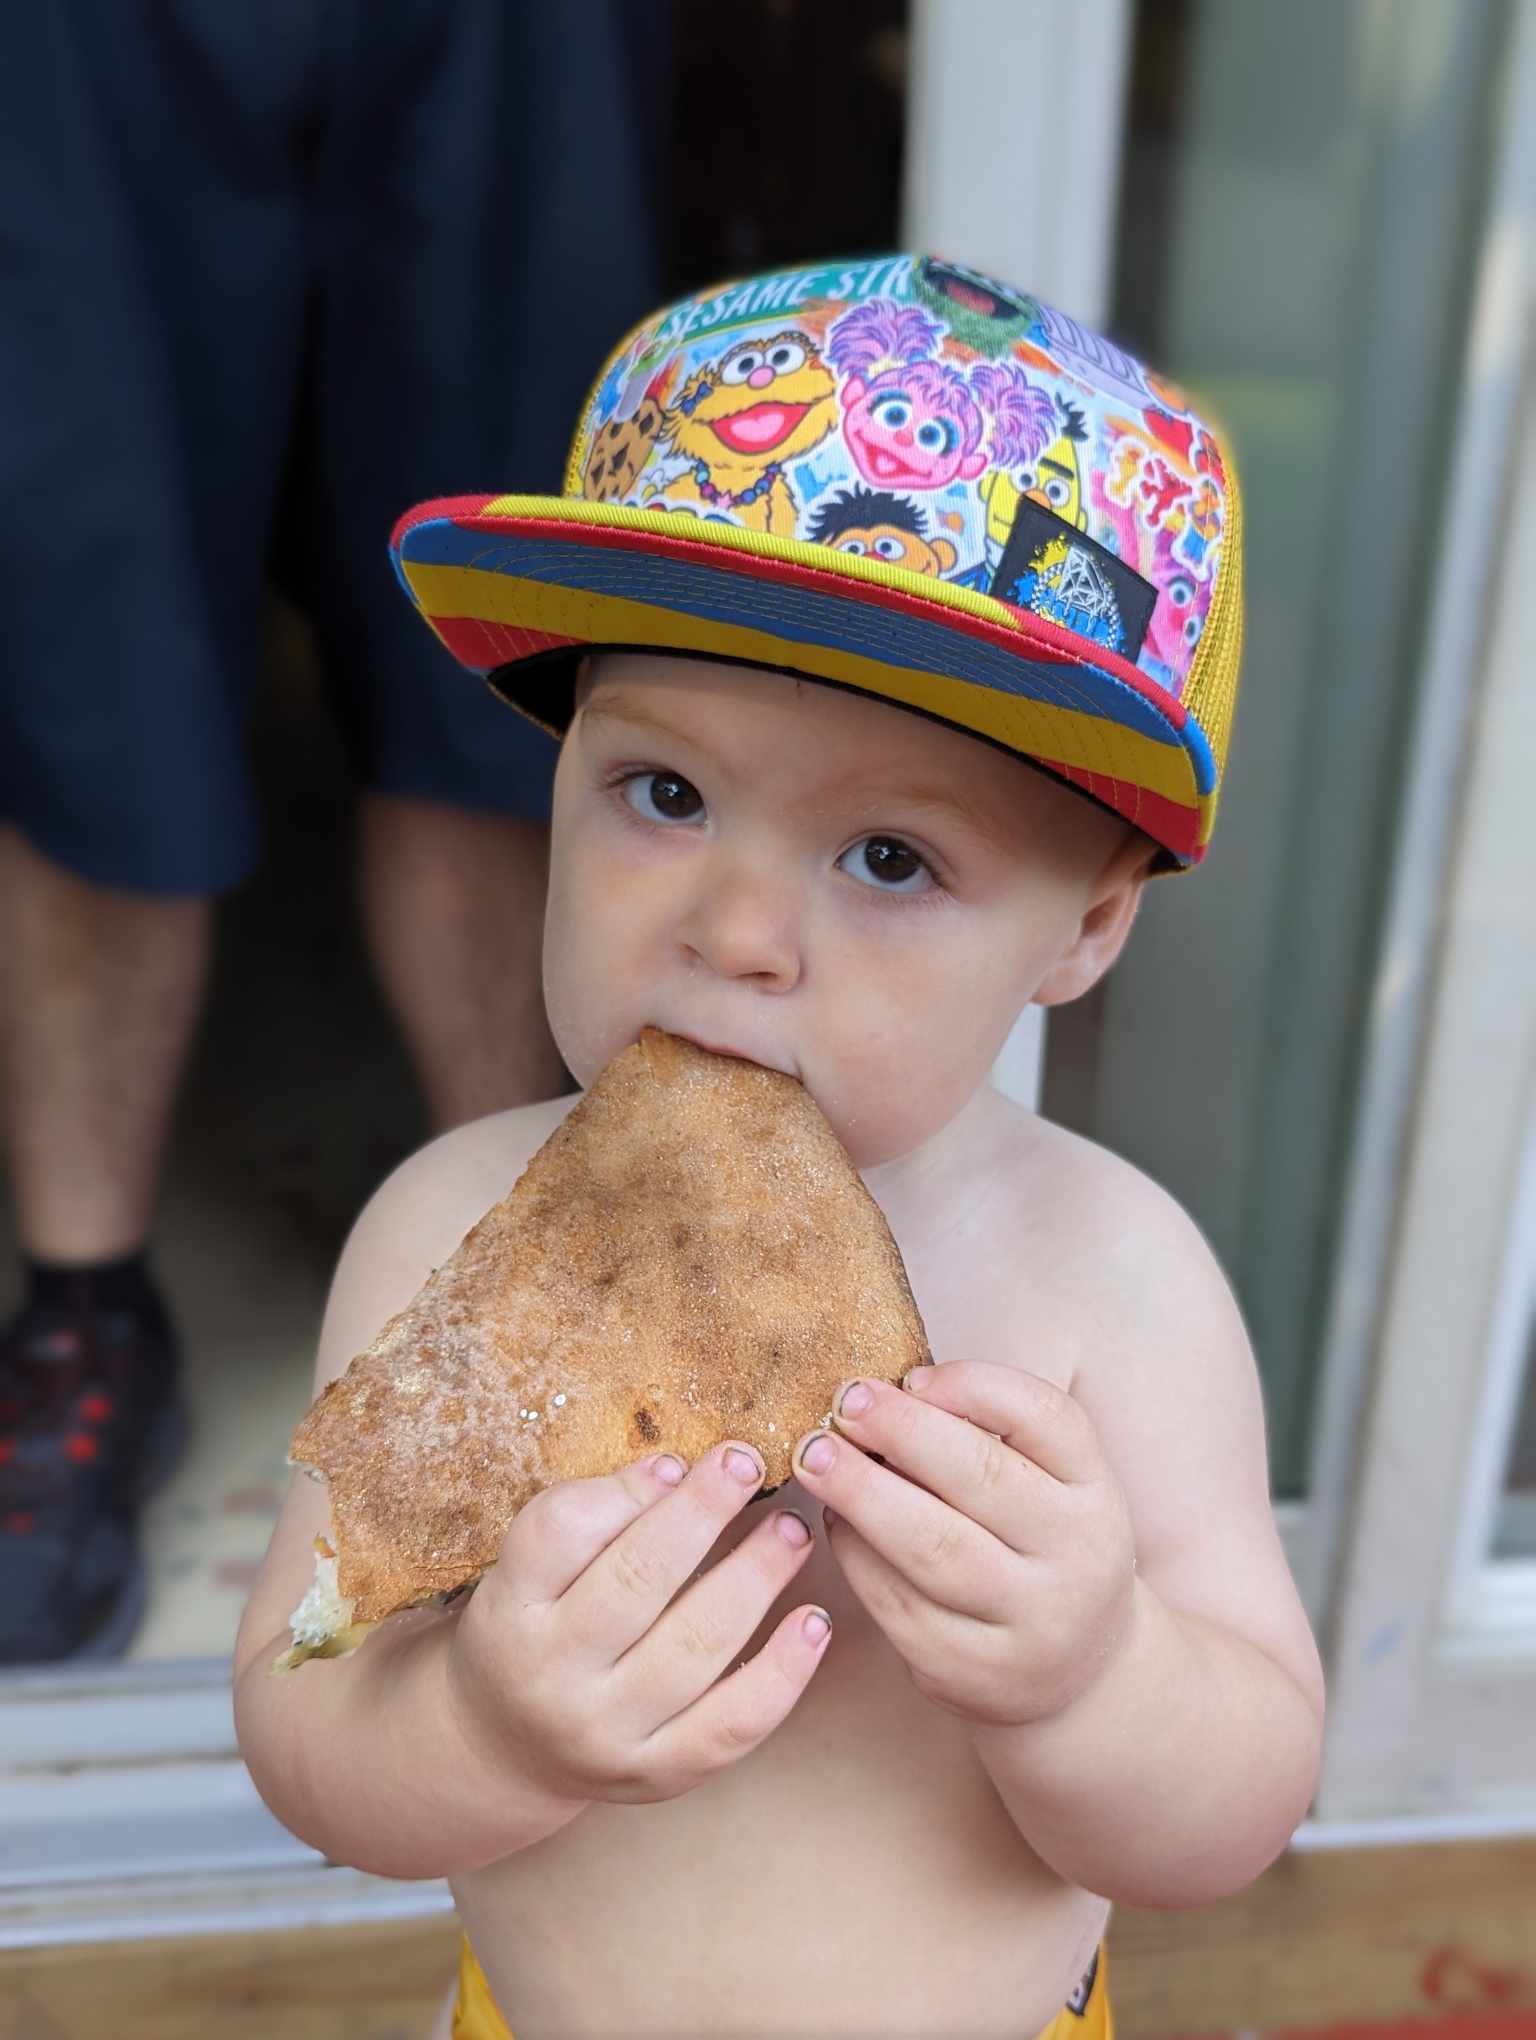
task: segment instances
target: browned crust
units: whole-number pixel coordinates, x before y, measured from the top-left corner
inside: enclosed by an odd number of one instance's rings
[[[837,1384],[860,1372],[892,1382],[931,1356],[899,1253],[880,1211],[809,1094],[794,1079],[651,1030],[614,1059],[529,1164],[509,1196],[487,1213],[411,1302],[319,1397],[295,1430],[290,1457],[327,1481],[341,1588],[358,1627],[473,1581],[492,1563],[515,1513],[552,1482],[610,1473],[650,1451],[670,1450],[689,1462],[730,1435],[752,1443],[765,1459],[767,1488],[790,1478],[789,1453],[800,1434],[826,1421]]]

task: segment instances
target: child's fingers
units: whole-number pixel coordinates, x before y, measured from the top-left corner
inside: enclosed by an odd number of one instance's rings
[[[613,1668],[626,1714],[650,1732],[688,1707],[738,1659],[758,1627],[814,1550],[814,1536],[804,1521],[789,1511],[775,1511],[755,1526],[751,1534],[679,1596]]]
[[[645,1778],[664,1788],[664,1796],[675,1797],[732,1765],[761,1744],[786,1719],[808,1685],[825,1654],[831,1624],[822,1609],[803,1603],[781,1621],[757,1655],[652,1734],[642,1752]]]
[[[958,1361],[913,1370],[903,1383],[907,1393],[932,1408],[945,1409],[992,1434],[1056,1482],[1071,1486],[1099,1479],[1105,1467],[1102,1448],[1087,1412],[1068,1390],[1027,1370],[990,1362]]]
[[[648,1632],[705,1561],[716,1542],[761,1486],[763,1465],[755,1453],[729,1442],[700,1457],[680,1484],[613,1539],[563,1595],[558,1615],[560,1632],[574,1658],[605,1667],[612,1666]]]
[[[622,1535],[646,1510],[671,1492],[676,1483],[661,1477],[667,1455],[652,1455],[608,1476],[562,1482],[543,1491],[518,1512],[503,1542],[499,1559],[483,1585],[497,1595],[507,1591],[523,1604],[557,1601],[614,1539]]]

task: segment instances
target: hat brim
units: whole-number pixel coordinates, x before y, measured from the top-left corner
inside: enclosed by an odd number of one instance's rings
[[[1215,816],[1216,772],[1204,734],[1178,701],[1127,660],[1100,648],[1085,658],[1082,639],[1030,611],[869,558],[702,518],[570,498],[474,496],[429,501],[401,517],[390,540],[397,571],[412,600],[453,655],[531,718],[559,734],[570,704],[550,655],[594,649],[664,649],[756,665],[840,685],[916,710],[1024,755],[1134,823],[1182,867],[1201,861]]]

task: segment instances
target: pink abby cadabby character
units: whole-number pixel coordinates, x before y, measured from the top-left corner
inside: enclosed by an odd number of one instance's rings
[[[828,336],[827,357],[842,380],[839,395],[844,410],[843,435],[858,471],[867,481],[884,489],[933,490],[958,479],[973,480],[987,465],[981,447],[986,423],[962,371],[932,357],[943,329],[926,311],[881,299],[858,305],[837,319]]]

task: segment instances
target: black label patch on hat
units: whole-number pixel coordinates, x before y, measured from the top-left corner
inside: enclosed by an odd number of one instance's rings
[[[1156,589],[1111,551],[1027,496],[1020,497],[1007,544],[989,590],[997,598],[1038,614],[1134,662],[1141,648],[1156,600]]]

